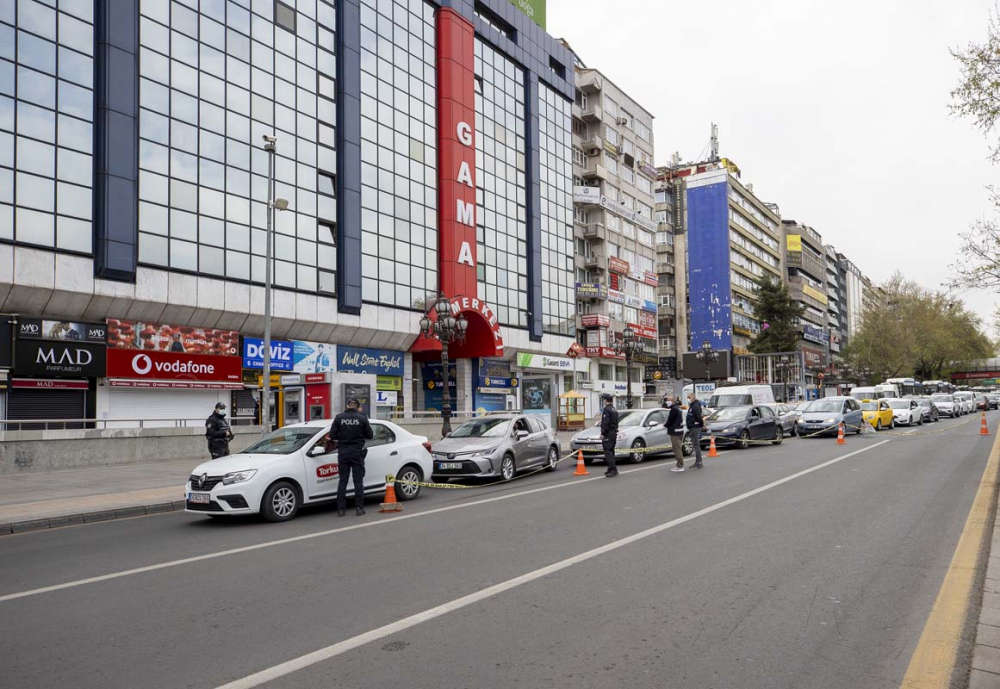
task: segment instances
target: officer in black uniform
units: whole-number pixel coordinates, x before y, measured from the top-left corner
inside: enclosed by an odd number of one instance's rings
[[[605,404],[602,415],[601,426],[601,436],[605,461],[608,468],[605,474],[606,477],[614,477],[618,475],[615,459],[615,451],[618,431],[619,415],[613,404],[613,395],[605,394],[603,398]]]
[[[214,459],[229,455],[229,443],[233,435],[229,424],[226,418],[226,405],[220,402],[215,407],[214,411],[205,422],[206,430],[206,438],[208,442],[208,448],[212,458]]]
[[[354,494],[357,516],[365,514],[364,505],[364,487],[363,480],[365,473],[364,459],[366,454],[365,441],[373,438],[373,432],[367,417],[359,411],[360,403],[355,397],[348,401],[348,409],[334,418],[329,435],[329,439],[338,443],[339,480],[337,497],[338,503],[338,516],[342,517],[346,515],[346,494],[349,481],[353,474]]]

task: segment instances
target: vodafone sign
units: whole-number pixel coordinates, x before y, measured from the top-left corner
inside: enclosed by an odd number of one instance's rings
[[[177,380],[216,382],[240,382],[242,378],[240,357],[122,349],[108,349],[107,354],[107,377],[120,379]]]

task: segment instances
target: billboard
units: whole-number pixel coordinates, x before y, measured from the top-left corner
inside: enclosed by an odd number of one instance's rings
[[[514,5],[530,19],[544,30],[546,27],[546,0],[511,0],[511,3]]]
[[[345,346],[338,347],[337,356],[337,371],[361,373],[373,373],[377,375],[401,377],[404,373],[403,360],[403,353],[399,351]]]
[[[610,320],[607,315],[599,314],[587,314],[581,316],[581,324],[583,328],[602,327],[608,327],[610,324]]]
[[[242,379],[242,358],[235,356],[224,356],[153,350],[115,349],[107,349],[107,377],[112,378],[150,380],[173,380],[240,383]]]
[[[104,344],[107,336],[107,325],[103,323],[89,323],[29,318],[21,318],[18,323],[17,333],[20,339],[35,339],[64,340]]]
[[[690,329],[692,346],[699,347],[706,340],[715,350],[728,350],[732,348],[732,319],[731,300],[729,226],[728,175],[725,171],[713,171],[702,175],[696,175],[689,180],[687,193],[688,225]]]
[[[238,356],[240,352],[239,345],[239,333],[235,331],[180,326],[113,319],[107,319],[107,344],[110,349],[125,349],[205,355]]]
[[[80,378],[103,377],[106,370],[105,345],[78,341],[32,340],[19,338],[15,348],[14,375],[23,376],[72,377]]]
[[[270,346],[270,368],[274,371],[294,371],[293,346],[291,342],[272,340]],[[242,353],[243,360],[242,365],[244,369],[264,369],[264,341],[259,338],[244,337]]]

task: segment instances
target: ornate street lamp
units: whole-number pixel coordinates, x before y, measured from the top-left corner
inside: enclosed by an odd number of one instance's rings
[[[778,378],[782,385],[782,393],[783,401],[787,403],[788,401],[788,391],[787,387],[788,383],[788,376],[792,366],[791,358],[787,355],[782,355],[775,364],[775,367],[779,374]]]
[[[700,349],[695,356],[701,363],[705,365],[706,373],[706,382],[711,382],[711,374],[710,370],[711,364],[717,361],[719,357],[719,351],[714,351],[709,341],[705,340],[702,344]]]
[[[432,306],[438,320],[432,322],[429,316],[425,315],[420,319],[420,326],[421,334],[428,338],[439,339],[442,349],[442,377],[443,381],[442,400],[442,436],[445,437],[451,433],[451,403],[449,387],[449,361],[448,350],[449,344],[465,341],[468,322],[462,314],[454,317],[451,313],[451,304],[448,298],[441,294]]]
[[[632,382],[632,360],[634,355],[639,348],[639,342],[633,330],[630,326],[626,325],[621,339],[614,342],[613,347],[614,351],[620,356],[624,356],[626,360],[626,381],[627,385],[626,406],[629,410],[633,408]]]

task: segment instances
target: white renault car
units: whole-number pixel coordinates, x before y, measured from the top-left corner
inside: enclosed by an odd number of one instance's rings
[[[278,522],[293,519],[301,506],[335,500],[339,476],[338,456],[335,444],[328,443],[331,420],[292,425],[276,430],[241,453],[203,463],[194,470],[185,487],[186,511],[216,516],[259,513],[268,521]],[[401,480],[422,481],[431,475],[433,465],[427,438],[414,435],[393,423],[371,420],[374,438],[367,442],[366,472],[364,480],[366,496],[385,492],[387,475],[392,474]],[[419,496],[420,486],[400,484],[395,487],[398,500],[410,500]],[[353,496],[353,479],[348,490],[348,496]]]
[[[910,426],[923,424],[923,415],[919,404],[915,399],[893,398],[887,401],[893,413],[895,425],[905,425]]]

